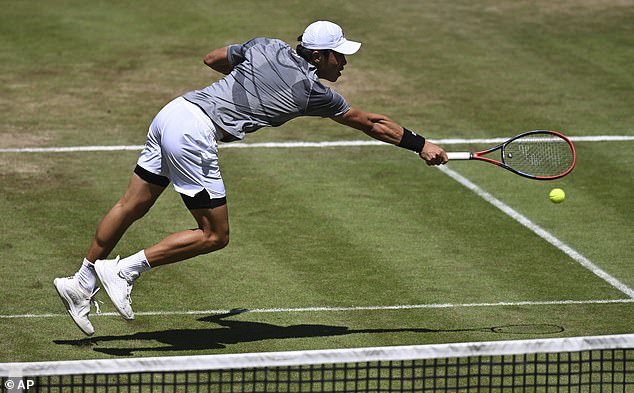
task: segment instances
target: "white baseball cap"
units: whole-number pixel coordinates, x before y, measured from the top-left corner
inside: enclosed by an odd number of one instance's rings
[[[316,21],[308,26],[302,35],[301,44],[306,49],[318,50],[329,49],[345,55],[350,55],[355,53],[359,50],[361,43],[346,39],[340,26],[334,23],[327,21]]]

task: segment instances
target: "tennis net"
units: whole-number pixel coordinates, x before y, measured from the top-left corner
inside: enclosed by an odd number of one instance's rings
[[[623,335],[427,345],[216,355],[110,359],[97,360],[0,364],[0,391],[9,393],[22,392],[304,392],[573,392],[634,392],[634,335]]]

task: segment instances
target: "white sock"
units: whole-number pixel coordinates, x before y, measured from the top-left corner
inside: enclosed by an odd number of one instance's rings
[[[92,293],[96,287],[96,275],[93,263],[84,258],[83,262],[81,267],[75,276],[78,280],[79,284],[90,293]]]
[[[139,277],[141,273],[147,271],[151,269],[144,252],[144,250],[142,250],[137,253],[124,259],[120,260],[119,265],[120,271],[123,276],[129,281],[134,281]]]

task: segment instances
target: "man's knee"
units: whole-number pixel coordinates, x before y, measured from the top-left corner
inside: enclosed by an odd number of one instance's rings
[[[226,198],[214,199],[210,199],[207,191],[203,190],[194,197],[190,197],[183,195],[183,199],[192,214],[195,218],[199,226],[198,228],[202,231],[202,238],[200,241],[200,253],[208,253],[221,249],[227,246],[229,242],[229,230],[228,213],[226,205]]]
[[[228,245],[229,241],[229,232],[224,232],[222,233],[217,233],[205,234],[204,239],[202,245],[202,253],[209,253],[224,248]]]
[[[135,196],[131,197],[128,195],[126,195],[117,202],[116,206],[120,209],[125,212],[126,216],[136,220],[144,216],[150,209],[156,201],[152,199],[142,198],[139,196]]]

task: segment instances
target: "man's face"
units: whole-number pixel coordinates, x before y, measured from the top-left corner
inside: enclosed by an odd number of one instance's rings
[[[327,80],[334,83],[341,75],[341,70],[342,72],[347,62],[344,55],[331,50],[319,52],[319,57],[316,61],[315,64],[317,68],[317,73],[320,78]]]

